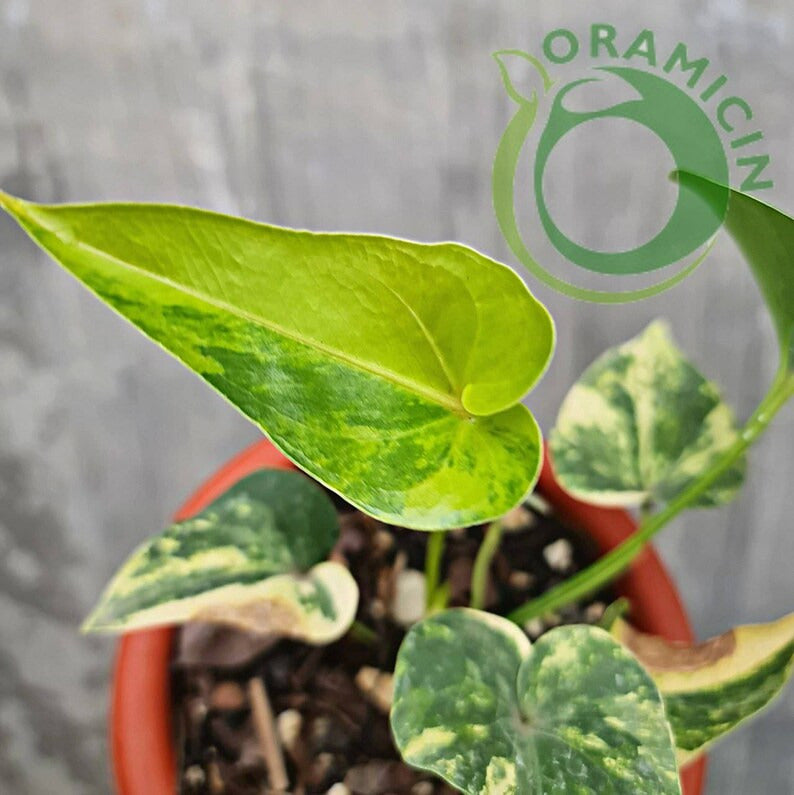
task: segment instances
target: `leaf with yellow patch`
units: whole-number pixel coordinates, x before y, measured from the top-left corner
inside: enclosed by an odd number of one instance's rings
[[[0,193],[0,204],[46,252],[106,303],[211,385],[267,434],[276,446],[300,467],[364,511],[388,522],[429,531],[479,523],[498,517],[523,499],[537,480],[542,459],[538,424],[520,400],[543,374],[553,350],[554,330],[549,314],[512,270],[469,248],[455,243],[423,244],[377,235],[315,233],[283,228],[184,207],[142,204],[38,205]]]
[[[504,618],[474,610],[454,608],[425,619],[410,630],[399,652],[395,672],[391,726],[396,743],[406,763],[438,775],[467,795],[536,795],[540,793],[575,792],[581,795],[676,795],[680,790],[672,736],[657,686],[635,658],[605,631],[592,626],[566,626],[549,631],[533,645],[516,625]]]
[[[704,378],[675,345],[666,324],[657,320],[635,338],[606,352],[587,369],[563,401],[550,440],[551,458],[558,480],[565,489],[582,500],[601,505],[631,507],[650,502],[669,502],[706,471],[736,441],[738,433],[732,412],[722,400],[716,386]],[[720,505],[732,499],[743,480],[744,461],[743,457],[698,498],[696,505]]]
[[[762,710],[780,693],[794,670],[794,613],[777,621],[765,624],[740,626],[718,637],[694,646],[671,643],[661,638],[640,633],[621,619],[612,628],[613,635],[636,655],[653,677],[663,695],[668,716],[674,732],[681,763],[689,761]]]

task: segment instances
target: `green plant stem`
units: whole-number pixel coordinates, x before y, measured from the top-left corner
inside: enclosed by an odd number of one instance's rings
[[[378,639],[378,635],[369,627],[357,620],[354,620],[349,629],[349,633],[354,639],[367,645],[374,645]]]
[[[428,612],[434,604],[434,598],[439,584],[441,563],[443,556],[445,535],[445,531],[438,531],[430,533],[427,544],[425,559],[425,596],[426,612]]]
[[[484,537],[476,556],[472,570],[470,606],[475,609],[483,609],[485,603],[489,569],[494,556],[499,546],[504,529],[502,523],[497,521],[490,524],[486,530]]]
[[[508,615],[509,619],[520,625],[533,618],[540,617],[596,591],[624,571],[658,531],[690,505],[723,475],[744,453],[765,430],[774,416],[794,393],[794,374],[781,369],[769,391],[745,425],[735,441],[710,469],[706,471],[660,511],[643,521],[637,531],[628,539],[590,566],[558,586],[519,607]]]
[[[449,600],[450,592],[450,584],[448,579],[439,585],[434,594],[432,602],[428,607],[426,613],[429,616],[446,609]]]

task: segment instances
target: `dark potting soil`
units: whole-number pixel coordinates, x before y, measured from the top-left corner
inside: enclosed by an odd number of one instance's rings
[[[180,630],[174,655],[173,686],[176,733],[181,756],[180,792],[184,795],[260,795],[277,791],[270,785],[263,750],[262,723],[251,706],[263,684],[289,781],[288,791],[296,794],[327,793],[334,795],[438,795],[454,792],[446,783],[403,765],[391,739],[388,716],[393,664],[407,626],[422,606],[421,576],[428,534],[384,525],[337,500],[342,530],[331,557],[347,564],[360,587],[357,621],[370,631],[353,632],[331,645],[316,647],[292,641],[267,639],[225,628],[191,624]],[[567,578],[596,559],[596,549],[588,536],[559,522],[541,501],[534,500],[510,514],[516,529],[505,533],[491,567],[486,609],[502,615]],[[485,530],[481,526],[447,533],[441,578],[450,582],[449,606],[468,606],[472,564]],[[524,629],[532,640],[557,624],[598,622],[611,596],[605,591],[585,603],[576,604],[543,621],[533,620]]]

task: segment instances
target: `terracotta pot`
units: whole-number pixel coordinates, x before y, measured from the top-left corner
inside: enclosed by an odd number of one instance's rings
[[[174,795],[176,788],[176,756],[172,735],[169,684],[173,629],[166,628],[128,633],[120,641],[113,675],[110,731],[113,771],[118,795]],[[647,549],[636,560],[628,574],[617,583],[617,590],[631,600],[633,617],[639,627],[672,640],[694,641],[693,635],[678,593],[661,562],[652,549]],[[557,486],[547,458],[537,488],[554,506],[561,516],[589,533],[604,552],[613,548],[635,530],[635,524],[626,512],[598,508],[576,501]],[[261,441],[232,459],[198,489],[175,516],[178,521],[198,512],[241,478],[259,468],[292,468],[291,464],[267,441]],[[684,795],[702,795],[706,760],[701,759],[682,771]]]

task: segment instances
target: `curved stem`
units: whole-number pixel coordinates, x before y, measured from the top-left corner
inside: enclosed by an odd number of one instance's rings
[[[444,547],[445,531],[438,531],[430,533],[427,543],[425,559],[425,599],[426,611],[428,611],[434,603],[434,597],[438,587],[440,576],[440,570]]]
[[[495,521],[488,526],[474,562],[472,573],[470,606],[475,609],[483,609],[485,604],[489,571],[494,556],[499,546],[504,528],[500,521]]]
[[[590,566],[558,586],[514,610],[507,618],[519,624],[543,615],[588,595],[599,589],[625,570],[653,536],[670,521],[688,507],[723,475],[742,455],[764,431],[774,416],[794,393],[794,374],[781,370],[767,394],[747,422],[735,441],[713,465],[658,513],[643,521],[637,531],[628,539]]]

